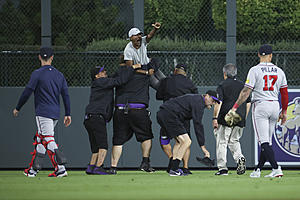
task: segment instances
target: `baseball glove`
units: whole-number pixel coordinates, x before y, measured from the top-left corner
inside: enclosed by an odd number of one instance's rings
[[[242,120],[241,116],[239,114],[232,110],[231,110],[225,115],[225,119],[226,123],[230,126],[233,126],[237,124],[238,122]]]
[[[213,159],[208,158],[210,157],[199,158],[201,157],[196,157],[197,161],[198,161],[205,165],[210,167],[214,166],[215,162],[215,160]]]

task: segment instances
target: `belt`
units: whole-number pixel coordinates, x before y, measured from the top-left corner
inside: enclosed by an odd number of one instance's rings
[[[129,106],[129,110],[138,110],[145,109],[145,107],[141,108],[130,108]],[[127,108],[118,106],[116,108],[119,110],[124,110]]]

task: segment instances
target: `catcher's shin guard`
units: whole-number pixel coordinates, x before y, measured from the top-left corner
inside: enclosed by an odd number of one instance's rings
[[[32,167],[35,171],[37,171],[42,169],[42,164],[44,157],[45,159],[45,154],[44,154],[37,152],[36,152]]]
[[[36,160],[37,153],[38,154],[39,154],[36,149],[38,144],[42,144],[41,143],[37,141],[38,135],[39,137],[38,132],[36,132],[36,133],[33,139],[34,139],[33,145],[35,146],[33,153],[32,151],[31,154],[32,155],[31,162],[29,164],[29,168],[24,171],[28,171],[27,172],[31,169],[32,166],[33,168],[34,163],[36,163],[35,159]],[[40,163],[39,160],[38,163]]]
[[[57,162],[59,165],[62,165],[67,163],[67,160],[65,156],[62,151],[58,150],[60,149],[55,149],[55,153]]]
[[[56,171],[58,167],[58,165],[62,165],[67,163],[67,160],[63,153],[60,150],[56,149],[55,150],[53,153],[51,150],[47,150],[47,152],[52,164],[55,169]]]

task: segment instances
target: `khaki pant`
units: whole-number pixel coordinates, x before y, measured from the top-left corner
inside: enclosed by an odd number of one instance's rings
[[[241,148],[239,140],[241,137],[243,132],[243,128],[237,126],[233,127],[228,127],[223,125],[219,125],[218,129],[214,131],[214,133],[216,140],[216,149],[217,165],[219,169],[220,170],[224,169],[228,170],[227,165],[226,167],[227,159],[227,147],[229,148],[231,152],[236,163],[238,163],[238,161],[240,157],[244,157],[241,151]]]

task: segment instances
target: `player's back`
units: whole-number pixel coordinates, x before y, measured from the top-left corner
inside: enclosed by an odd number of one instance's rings
[[[266,63],[267,62],[262,62],[257,65],[253,67],[249,70],[245,86],[250,88],[253,89],[252,97],[252,101],[265,100],[278,100],[278,97],[280,88],[282,88],[287,87],[287,83],[285,74],[282,69],[270,62]]]

